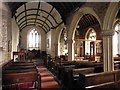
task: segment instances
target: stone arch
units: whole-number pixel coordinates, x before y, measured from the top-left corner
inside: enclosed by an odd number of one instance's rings
[[[103,47],[104,45],[103,50],[103,55],[104,67],[104,71],[113,71],[114,69],[114,64],[113,61],[114,63],[113,52],[113,47],[112,49],[113,44],[111,43],[113,43],[112,36],[114,35],[114,31],[113,27],[115,18],[118,10],[119,10],[120,4],[117,2],[111,2],[109,5],[104,18],[102,29],[103,31],[102,30],[103,42]]]
[[[55,41],[55,56],[59,56],[58,50],[59,51],[60,51],[59,48],[59,43],[61,34],[64,27],[65,27],[63,23],[62,25],[61,25],[57,28],[55,38],[56,38]]]
[[[120,7],[120,3],[116,2],[112,3],[114,2],[111,2],[105,15],[104,21],[103,24],[103,30],[109,30],[113,29],[113,26],[114,20],[118,11]]]
[[[67,27],[66,27],[69,32],[68,33],[68,60],[71,60],[69,61],[74,60],[74,41],[75,29],[78,23],[84,14],[90,14],[94,16],[98,21],[101,27],[101,22],[98,16],[94,10],[92,9],[94,8],[88,7],[83,7],[81,8],[73,14],[72,13],[71,17],[69,17],[67,21],[69,21],[67,23]]]
[[[93,9],[93,8],[88,7],[84,7],[82,8],[81,8],[77,11],[73,14],[75,15],[72,15],[69,19],[69,20],[71,23],[68,22],[67,29],[68,31],[69,29],[68,35],[68,39],[74,39],[75,28],[80,20],[84,14],[90,14],[94,16],[98,21],[101,27],[101,22],[98,16],[94,10]]]

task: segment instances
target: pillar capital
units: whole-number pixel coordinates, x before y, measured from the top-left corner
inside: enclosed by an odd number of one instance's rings
[[[101,33],[102,36],[113,36],[115,32],[115,30],[103,30]]]

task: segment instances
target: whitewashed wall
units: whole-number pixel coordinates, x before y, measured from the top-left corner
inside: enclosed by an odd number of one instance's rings
[[[46,48],[47,54],[51,54],[51,32],[50,30],[47,34],[46,44]]]
[[[17,47],[19,42],[19,29],[17,24],[16,23],[15,18],[13,18],[12,21],[12,51],[17,51]]]
[[[54,59],[55,56],[59,56],[60,54],[60,41],[61,33],[64,27],[65,27],[64,24],[61,24],[61,25],[54,29],[51,29],[47,34],[46,44],[47,42],[48,44],[48,38],[49,40],[49,49],[46,45],[47,53],[48,54],[50,54]]]
[[[55,39],[58,39],[54,36],[56,36],[56,29],[52,29],[51,32],[51,56],[54,57],[55,57]]]

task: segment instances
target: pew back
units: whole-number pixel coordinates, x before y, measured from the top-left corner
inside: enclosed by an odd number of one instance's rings
[[[79,79],[79,73],[83,74],[94,73],[94,68],[92,67],[88,67],[90,68],[85,68],[73,69],[68,72],[68,77],[67,82],[68,80],[67,88],[71,89],[72,90],[73,88],[77,88],[77,82]]]
[[[94,73],[94,68],[90,67],[92,68],[82,68],[76,69],[72,69],[72,75],[74,76],[78,75],[79,77],[79,73],[85,74]]]
[[[116,87],[115,86],[115,82],[114,84],[115,78],[115,72],[114,71],[112,72],[103,72],[99,73],[85,74],[79,74],[79,86],[82,90],[85,89],[90,89],[90,90],[94,88],[109,88],[107,87],[112,88]]]
[[[115,78],[116,88],[120,89],[120,70],[116,70],[115,73]]]
[[[29,72],[25,72],[19,73],[14,73],[4,74],[3,77],[3,84],[6,84],[4,85],[8,84],[21,83],[29,82],[33,82],[37,81],[37,72],[33,71]]]

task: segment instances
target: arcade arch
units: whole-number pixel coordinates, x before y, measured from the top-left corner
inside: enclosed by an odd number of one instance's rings
[[[109,6],[105,15],[103,24],[102,28],[103,28],[102,34],[103,40],[103,47],[104,45],[103,50],[103,55],[104,67],[104,71],[107,71],[105,72],[109,71],[113,71],[114,69],[114,64],[113,51],[113,47],[112,49],[113,45],[113,40],[112,39],[115,32],[113,25],[114,25],[114,21],[115,19],[120,6],[120,3],[114,2],[113,4],[112,1],[109,5]]]
[[[82,7],[84,8],[80,8],[78,11],[77,10],[75,14],[74,12],[74,16],[73,14],[69,19],[67,27],[67,30],[69,30],[68,35],[68,60],[72,61],[73,59],[74,61],[74,37],[76,28],[79,22],[83,15],[87,14],[91,14],[92,15],[96,18],[100,25],[101,27],[101,23],[100,20],[98,16],[92,8],[88,7]]]

